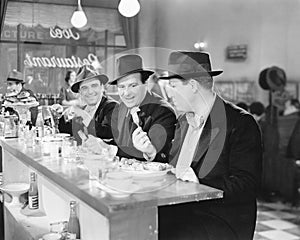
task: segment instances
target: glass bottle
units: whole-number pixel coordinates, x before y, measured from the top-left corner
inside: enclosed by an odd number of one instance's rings
[[[28,208],[31,209],[38,209],[39,207],[38,193],[38,189],[36,179],[36,173],[32,172],[30,174],[30,187],[28,193]]]
[[[38,109],[38,113],[36,121],[36,129],[37,139],[40,139],[41,140],[44,135],[44,122],[42,110],[42,106],[39,106]]]
[[[70,201],[70,215],[68,225],[68,230],[67,239],[80,239],[80,227],[79,220],[77,216],[76,209],[76,201]]]
[[[25,124],[27,129],[30,130],[32,129],[33,125],[31,119],[31,113],[29,109],[26,114],[26,123]]]
[[[43,109],[43,113],[44,127],[44,135],[49,135],[54,133],[55,131],[54,121],[51,110],[49,106],[45,106]]]

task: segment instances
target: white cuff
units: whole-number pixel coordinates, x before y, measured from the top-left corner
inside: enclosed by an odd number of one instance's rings
[[[190,166],[184,173],[183,175],[181,174],[183,176],[178,176],[178,174],[176,174],[176,168],[173,170],[171,171],[175,174],[177,178],[182,180],[183,181],[187,181],[192,182],[199,183],[199,180],[196,175],[194,171]]]
[[[143,153],[143,157],[148,161],[153,161],[156,155],[156,151],[150,155],[146,153]]]

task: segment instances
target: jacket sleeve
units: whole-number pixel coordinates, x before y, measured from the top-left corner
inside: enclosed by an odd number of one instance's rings
[[[150,128],[148,132],[148,135],[150,139],[152,144],[153,144],[157,151],[156,157],[155,157],[154,161],[161,162],[168,162],[170,149],[171,149],[172,139],[173,141],[174,136],[176,121],[176,116],[174,112],[170,109],[167,107],[162,107],[160,112],[159,110],[158,113],[153,116],[153,121]]]
[[[113,111],[117,104],[117,102],[113,101],[109,101],[103,108],[103,112],[102,112],[99,114],[103,116],[98,116],[98,118],[96,121],[96,136],[101,138],[104,139],[113,139],[112,126],[111,120]]]

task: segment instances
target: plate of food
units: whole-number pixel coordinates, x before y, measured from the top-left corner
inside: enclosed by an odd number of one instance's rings
[[[134,159],[132,159],[122,158],[119,164],[119,166],[121,170],[130,174],[135,178],[146,178],[161,177],[167,174],[173,168],[171,164],[166,163],[154,162],[145,162]]]

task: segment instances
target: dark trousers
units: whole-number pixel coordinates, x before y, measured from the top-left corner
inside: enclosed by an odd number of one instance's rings
[[[3,207],[4,207],[2,203],[0,201],[0,240],[4,240],[4,213],[3,209],[4,211]]]
[[[200,203],[190,203],[186,204],[159,207],[159,240],[248,240],[252,239],[255,226],[256,213],[252,214],[248,217],[246,215],[231,211],[232,218],[222,216],[222,211],[220,215],[218,215],[213,211],[206,207],[202,208]],[[243,224],[243,219],[245,220]]]

